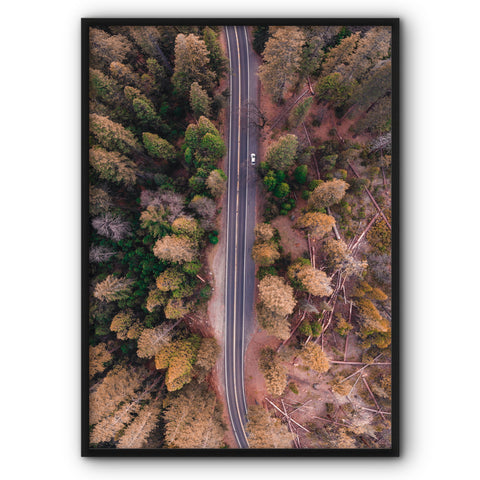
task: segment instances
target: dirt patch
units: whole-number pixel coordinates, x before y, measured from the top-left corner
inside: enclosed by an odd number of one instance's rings
[[[304,252],[308,251],[308,246],[304,233],[292,227],[292,221],[286,216],[278,216],[270,223],[276,228],[277,228],[281,237],[281,246],[283,247],[284,253],[291,255],[292,260],[302,256]]]
[[[286,409],[293,419],[305,429],[295,426],[295,430],[298,435],[300,448],[325,448],[325,445],[319,445],[317,436],[308,434],[332,421],[332,416],[327,409],[334,408],[336,412],[334,418],[342,416],[342,405],[349,402],[345,396],[341,396],[332,392],[329,382],[334,378],[340,376],[347,376],[359,367],[348,365],[332,365],[327,374],[321,374],[305,366],[302,360],[298,355],[299,350],[291,346],[282,347],[279,351],[279,355],[284,358],[283,365],[287,371],[287,385],[281,397],[272,396],[267,391],[263,375],[258,367],[261,350],[266,347],[270,347],[276,350],[281,342],[258,328],[251,340],[246,352],[246,369],[245,386],[248,405],[262,405],[278,417],[283,418],[282,414],[272,406],[271,402],[282,410]],[[339,358],[339,352],[343,351],[345,340],[334,333],[336,348],[328,347],[325,352],[330,359]],[[349,360],[359,361],[361,356],[361,350],[354,335],[350,335],[349,342]],[[354,393],[350,398],[356,401],[362,400]]]
[[[275,349],[279,346],[280,341],[274,337],[269,335],[264,331],[257,329],[249,343],[246,350],[245,361],[245,388],[247,404],[252,405],[259,404],[263,405],[265,403],[264,399],[267,394],[264,378],[258,367],[259,363],[260,353],[263,348],[268,347]]]
[[[305,123],[307,124],[310,137],[313,143],[317,145],[328,140],[341,138],[346,141],[353,143],[368,144],[372,138],[369,134],[356,134],[350,131],[351,126],[357,123],[363,114],[358,114],[340,119],[336,117],[334,111],[322,105],[318,105],[314,102],[311,108]],[[321,119],[320,126],[314,126],[312,122],[313,118]],[[333,133],[334,128],[338,134]]]
[[[223,287],[225,279],[225,246],[226,236],[222,227],[220,231],[218,244],[208,250],[207,257],[208,273],[208,279],[212,287],[212,294],[208,306],[208,316],[216,338],[221,343],[223,342],[224,330],[224,320],[225,312],[224,297],[225,293]],[[221,219],[223,224],[223,213]]]

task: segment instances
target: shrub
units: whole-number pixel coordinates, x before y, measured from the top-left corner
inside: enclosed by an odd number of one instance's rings
[[[314,191],[316,187],[317,187],[322,183],[324,183],[320,180],[312,180],[309,184],[308,189],[310,192]]]
[[[291,382],[288,384],[288,388],[295,394],[299,394],[299,391],[297,385],[293,382]]]
[[[306,183],[308,172],[308,167],[305,165],[300,165],[295,169],[294,173],[294,177],[297,183],[303,185]]]

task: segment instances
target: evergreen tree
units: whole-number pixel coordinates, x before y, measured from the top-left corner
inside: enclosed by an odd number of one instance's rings
[[[218,35],[208,26],[204,28],[203,35],[203,39],[208,50],[209,64],[213,72],[215,72],[217,83],[219,83],[219,80],[224,76],[227,71],[228,60],[223,53],[220,44],[218,40]]]
[[[147,97],[141,93],[141,91],[133,87],[127,86],[124,89],[125,96],[132,106],[134,112],[138,122],[142,126],[156,128],[160,122],[160,118],[152,101]]]
[[[391,60],[386,60],[378,65],[371,70],[370,74],[355,91],[352,96],[352,102],[357,103],[367,111],[380,99],[392,91],[392,71]]]
[[[272,96],[274,101],[278,102],[282,99],[287,88],[295,82],[301,59],[302,47],[304,43],[304,36],[299,27],[287,26],[276,28],[273,34],[266,43],[263,55],[263,63],[259,68],[259,75],[263,85],[267,92]]]
[[[261,351],[259,363],[259,367],[263,374],[266,382],[267,390],[270,394],[278,396],[283,394],[284,391],[287,384],[287,376],[286,371],[276,353],[271,347],[265,347]]]
[[[266,43],[270,37],[269,29],[269,25],[258,25],[254,28],[253,35],[253,48],[257,54],[261,55],[264,51]]]
[[[169,72],[173,71],[166,55],[163,51],[161,45],[162,34],[165,34],[165,28],[154,26],[143,26],[140,28],[136,26],[131,27],[127,27],[129,34],[134,40],[141,50],[146,56],[151,57],[162,64]]]
[[[344,63],[348,63],[349,59],[351,59],[361,35],[358,33],[353,34],[353,35],[343,38],[338,45],[330,49],[322,66],[322,76],[326,76],[332,73],[337,72]]]
[[[358,84],[355,80],[351,81],[345,81],[341,74],[337,72],[325,76],[319,81],[315,88],[316,95],[319,101],[329,102],[335,108],[342,107],[350,98]]]
[[[121,124],[111,121],[108,117],[99,115],[93,113],[89,115],[90,125],[90,132],[102,146],[109,150],[115,150],[124,153],[129,153],[133,150],[138,150],[139,148],[137,141],[132,133],[124,128]]]
[[[126,59],[128,54],[132,51],[132,44],[124,35],[110,35],[103,30],[96,28],[90,28],[89,34],[90,46],[90,63],[93,68],[101,68],[109,65],[113,62],[122,62]]]
[[[164,235],[170,230],[170,226],[167,220],[167,214],[164,207],[160,205],[160,206],[149,205],[146,210],[143,211],[140,216],[140,223],[141,227],[147,230],[149,234],[156,238]]]
[[[91,99],[98,99],[103,102],[109,104],[113,103],[118,98],[119,86],[115,80],[109,77],[99,70],[90,68],[89,73],[89,95]]]
[[[341,65],[338,65],[337,69],[347,81],[355,80],[360,81],[366,78],[367,74],[374,65],[379,61],[387,57],[389,54],[391,38],[391,27],[379,26],[372,28],[368,31],[358,41],[357,48],[345,58]]]
[[[307,212],[299,217],[296,223],[296,227],[304,229],[311,235],[315,238],[320,239],[324,237],[331,232],[335,224],[335,220],[332,216],[318,212]]]
[[[127,86],[138,87],[140,84],[140,78],[139,74],[135,72],[130,65],[126,65],[122,63],[118,62],[112,62],[109,67],[110,75],[121,84]]]
[[[291,326],[287,316],[275,313],[264,306],[265,305],[260,304],[257,307],[257,321],[260,326],[270,335],[274,336],[281,340],[285,340],[289,338],[290,334],[290,330]]]
[[[156,426],[158,422],[158,418],[161,412],[161,409],[157,402],[151,402],[151,403],[143,407],[134,419],[123,432],[118,444],[118,448],[144,448],[149,435]]]
[[[91,215],[96,215],[107,212],[113,207],[113,202],[110,196],[105,189],[90,184],[89,189],[89,211]]]
[[[292,313],[296,302],[293,295],[293,291],[292,287],[285,283],[283,279],[277,276],[267,275],[259,282],[259,299],[268,310],[275,314],[285,316]]]
[[[191,262],[197,257],[197,250],[194,242],[189,238],[185,236],[180,236],[168,235],[156,241],[153,252],[159,259],[177,263]]]
[[[141,358],[151,358],[158,354],[162,348],[170,342],[173,334],[173,329],[175,325],[169,322],[160,325],[153,328],[147,328],[142,331],[137,343],[137,355]]]
[[[368,266],[366,261],[356,260],[349,251],[346,244],[341,240],[329,239],[324,242],[323,248],[325,252],[328,266],[334,272],[338,270],[342,273],[348,276],[352,275],[356,276],[360,276],[367,267]]]
[[[100,147],[92,147],[89,152],[89,160],[91,165],[97,172],[101,179],[119,183],[123,183],[126,185],[133,185],[136,181],[136,166],[134,162],[129,160],[123,155],[117,152],[110,152]]]
[[[179,269],[174,267],[170,267],[164,271],[157,277],[156,282],[157,288],[161,291],[165,292],[172,291],[179,289],[186,281],[186,277]]]
[[[208,390],[205,383],[200,384],[192,383],[183,388],[178,394],[167,396],[165,410],[163,414],[165,421],[165,441],[170,448],[221,448],[223,444],[224,428],[222,421],[221,410],[214,393]]]
[[[89,377],[91,378],[98,373],[102,373],[105,369],[105,364],[112,360],[112,354],[108,349],[106,344],[102,342],[95,346],[89,346]]]
[[[211,337],[212,338],[206,337],[208,338],[202,338],[200,346],[197,354],[196,359],[195,367],[203,369],[205,371],[210,371],[215,365],[217,361],[218,357],[220,353],[220,348],[215,338]]]
[[[203,156],[208,157],[215,159],[221,159],[225,155],[226,151],[226,147],[224,142],[222,138],[219,134],[215,134],[208,132],[202,137],[200,144],[200,149]]]
[[[272,242],[268,242],[266,243],[255,243],[252,249],[252,257],[255,263],[261,266],[269,266],[274,264],[276,260],[280,259],[280,254],[276,245]]]
[[[175,149],[167,140],[161,139],[158,135],[146,132],[142,134],[142,136],[144,145],[148,153],[155,158],[162,160],[173,161],[176,157]]]
[[[316,296],[330,296],[333,292],[330,284],[330,280],[324,272],[315,268],[308,264],[301,262],[295,262],[288,268],[288,273],[292,281],[297,281],[305,291]]]
[[[177,319],[182,318],[189,313],[192,307],[192,304],[185,301],[181,298],[170,298],[167,303],[164,310],[165,317],[168,319]]]
[[[155,365],[157,369],[167,369],[165,380],[165,384],[168,391],[173,391],[181,389],[185,384],[190,382],[192,378],[193,369],[200,342],[198,337],[194,336],[187,339],[173,341],[163,347],[155,357]]]
[[[139,368],[122,366],[118,366],[109,372],[90,395],[89,420],[90,425],[94,425],[110,414],[115,411],[122,402],[129,402],[133,400],[135,396],[135,392],[139,389],[148,374],[144,368]]]
[[[295,181],[301,185],[305,185],[307,182],[308,171],[308,167],[305,165],[299,165],[295,170],[293,173],[294,178],[295,176]]]
[[[209,117],[211,106],[211,100],[207,93],[197,82],[192,82],[190,89],[190,105],[193,112],[196,117],[205,116]]]
[[[349,186],[349,184],[342,180],[338,179],[335,179],[330,181],[322,183],[316,187],[310,196],[308,204],[309,208],[318,210],[337,204],[344,196]]]
[[[123,312],[120,312],[112,318],[112,322],[110,326],[110,330],[116,333],[118,339],[122,340],[133,339],[137,339],[140,335],[143,330],[143,326],[134,316],[133,311],[127,311]]]
[[[288,134],[283,136],[276,142],[271,145],[267,150],[266,155],[266,159],[270,167],[276,170],[286,170],[293,165],[297,156],[298,142],[296,135]]]
[[[146,369],[118,366],[107,375],[90,397],[90,424],[94,425],[90,434],[90,443],[95,444],[116,441],[120,438],[119,447],[127,442],[133,445],[142,444],[148,435],[147,430],[152,431],[145,425],[139,428],[142,422],[138,422],[139,417],[145,419],[141,413],[142,408],[148,410],[157,403],[153,400],[152,391],[160,381],[159,377],[150,379],[146,385],[144,382],[150,374]],[[155,426],[157,420],[156,416],[152,420],[151,427]],[[100,411],[92,411],[92,407]],[[132,442],[136,438],[138,442]]]
[[[361,331],[360,329],[361,338],[365,339],[370,336],[370,344],[376,345],[380,348],[385,348],[389,346],[391,341],[391,330],[390,323],[387,319],[383,318],[376,307],[369,299],[363,298],[358,298],[355,302],[361,321]],[[366,347],[370,345],[365,344]]]
[[[323,351],[320,345],[310,342],[302,349],[301,356],[305,362],[306,365],[319,373],[324,373],[328,371],[330,367],[329,361],[327,357]]]
[[[391,97],[387,95],[387,96],[381,98],[371,106],[371,107],[365,114],[352,128],[355,133],[368,132],[375,135],[383,134],[388,132],[391,130],[392,108]]]
[[[184,216],[180,216],[173,221],[171,225],[174,234],[187,237],[193,241],[198,242],[202,236],[203,232],[197,220],[193,218]]]
[[[275,234],[275,230],[271,224],[267,223],[258,223],[255,227],[254,231],[255,233],[255,240],[258,242],[268,242],[272,240]]]
[[[271,415],[261,406],[256,405],[248,407],[246,429],[248,436],[249,446],[252,448],[290,448],[293,440],[293,434],[289,432],[287,426],[281,423],[281,420]]]
[[[211,89],[214,78],[214,75],[209,68],[209,62],[208,51],[204,41],[200,39],[194,34],[185,35],[181,33],[177,35],[175,43],[175,62],[174,73],[172,80],[174,86],[179,95],[186,97],[190,90],[191,84],[196,81],[200,85],[208,90]]]
[[[163,292],[157,288],[154,288],[149,291],[149,293],[147,297],[145,306],[148,311],[151,312],[155,311],[157,308],[165,305],[167,301],[167,293]]]

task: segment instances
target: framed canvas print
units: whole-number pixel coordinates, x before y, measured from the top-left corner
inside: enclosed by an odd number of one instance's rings
[[[399,208],[399,19],[90,19],[82,19],[82,456],[280,455],[285,456],[399,456],[399,255],[398,236]]]

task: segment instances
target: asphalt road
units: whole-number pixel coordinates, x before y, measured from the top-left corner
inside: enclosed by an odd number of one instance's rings
[[[250,154],[256,153],[257,143],[257,135],[255,129],[250,127],[249,120],[250,105],[257,97],[256,62],[248,40],[246,26],[225,26],[230,64],[230,92],[228,158],[227,174],[228,178],[227,203],[227,220],[225,294],[225,387],[228,411],[235,436],[239,448],[248,448],[248,441],[245,429],[247,407],[244,388],[245,333],[252,330],[255,277],[255,269],[251,254],[254,237],[255,215],[255,167],[251,165]]]

